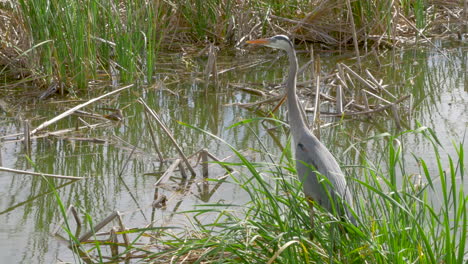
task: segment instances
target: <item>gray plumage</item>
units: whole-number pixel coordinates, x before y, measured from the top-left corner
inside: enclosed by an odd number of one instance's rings
[[[336,160],[326,147],[312,134],[304,121],[300,110],[299,103],[296,93],[296,84],[298,64],[295,50],[292,43],[287,36],[282,35],[278,35],[267,39],[263,39],[248,41],[246,42],[250,44],[258,44],[269,47],[286,50],[289,60],[289,73],[286,86],[289,122],[295,148],[296,166],[298,176],[303,185],[304,193],[307,198],[314,201],[330,212],[336,212],[339,217],[344,217],[348,219],[356,226],[356,220],[348,208],[353,208],[353,198],[343,173],[339,165]],[[317,170],[323,178],[315,173]]]

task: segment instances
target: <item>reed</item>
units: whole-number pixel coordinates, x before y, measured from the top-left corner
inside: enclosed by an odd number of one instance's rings
[[[65,1],[43,1],[35,0],[29,1],[19,0],[20,8],[28,28],[33,43],[49,42],[36,48],[32,58],[37,60],[36,71],[45,75],[49,79],[47,83],[58,83],[70,92],[87,87],[88,81],[97,79],[99,73],[107,73],[110,77],[111,71],[110,66],[113,65],[118,70],[121,81],[128,82],[145,77],[150,80],[153,75],[155,59],[168,22],[167,17],[170,13],[170,8],[164,7],[163,3],[151,1],[135,0],[122,1],[118,3],[111,1],[94,1],[90,0],[80,1],[73,0]]]

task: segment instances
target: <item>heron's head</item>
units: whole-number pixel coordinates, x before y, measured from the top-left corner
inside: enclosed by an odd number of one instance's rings
[[[277,35],[272,37],[263,39],[252,40],[246,41],[246,43],[251,44],[261,45],[273,48],[285,50],[290,50],[294,47],[292,43],[288,37],[284,35]]]

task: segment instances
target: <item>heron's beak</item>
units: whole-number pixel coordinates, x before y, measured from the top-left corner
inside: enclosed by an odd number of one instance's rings
[[[251,44],[262,44],[264,45],[270,43],[270,40],[268,39],[258,39],[254,40],[250,40],[246,41],[246,43]]]

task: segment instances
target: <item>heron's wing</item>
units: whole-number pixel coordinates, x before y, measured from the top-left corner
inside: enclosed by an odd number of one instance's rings
[[[331,204],[328,198],[328,194],[323,188],[328,185],[332,188],[329,188],[330,196],[335,200],[337,195],[350,206],[353,207],[352,195],[345,179],[345,176],[336,160],[326,147],[315,137],[309,133],[305,133],[296,144],[296,149],[297,171],[304,185],[304,193],[313,197],[322,199],[322,206],[331,211]],[[314,170],[318,172],[326,178],[324,180],[330,183],[320,183]],[[349,218],[352,218],[352,216],[345,207]],[[315,192],[315,195],[310,194]]]

